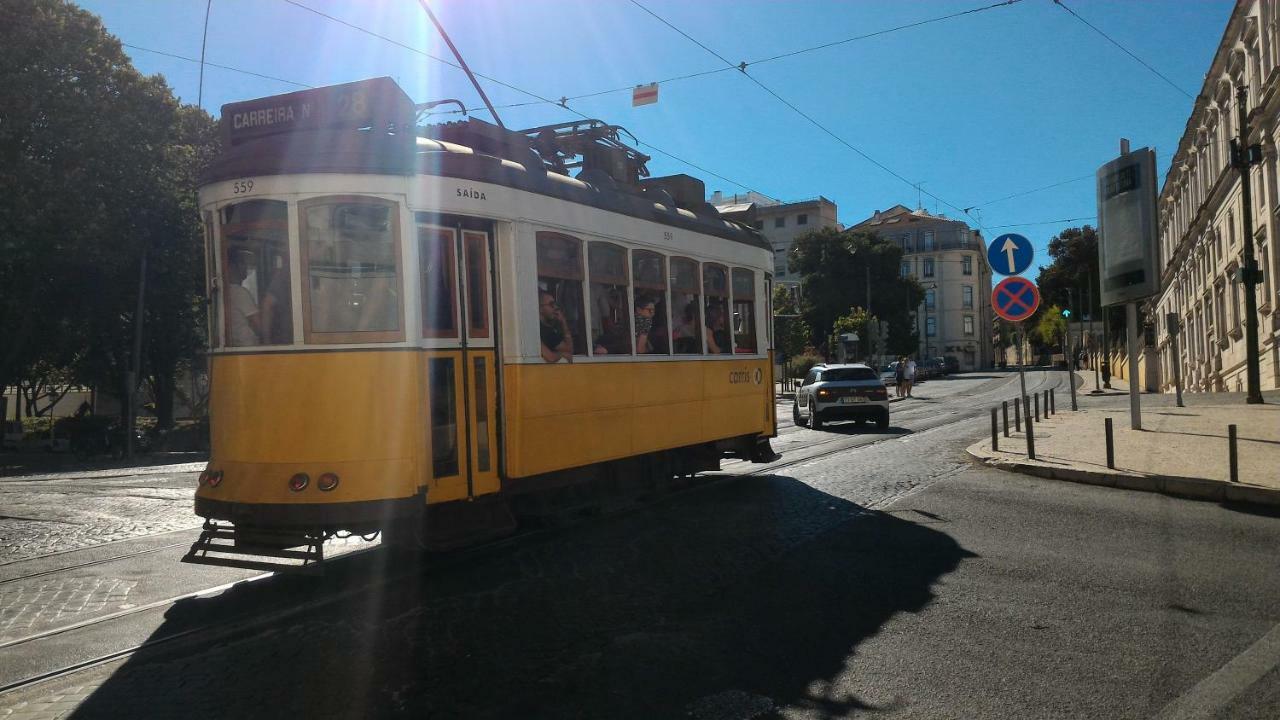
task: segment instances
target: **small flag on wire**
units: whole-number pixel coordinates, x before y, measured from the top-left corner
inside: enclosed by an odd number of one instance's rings
[[[633,98],[632,103],[634,107],[656,103],[658,99],[658,83],[649,83],[651,84],[636,86],[633,90]]]

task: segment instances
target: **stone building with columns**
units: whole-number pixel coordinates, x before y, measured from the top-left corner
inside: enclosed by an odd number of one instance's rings
[[[1175,362],[1180,367],[1184,388],[1193,391],[1242,391],[1245,387],[1245,285],[1236,279],[1243,257],[1244,212],[1251,214],[1255,255],[1264,278],[1256,289],[1262,390],[1280,388],[1280,305],[1276,282],[1280,264],[1274,241],[1280,229],[1280,185],[1277,178],[1277,144],[1280,140],[1280,4],[1269,0],[1240,0],[1235,6],[1168,171],[1158,201],[1161,290],[1147,306],[1152,315],[1162,390],[1173,392]],[[1231,166],[1231,140],[1239,135],[1237,88],[1246,87],[1250,144],[1262,144],[1262,161],[1250,168],[1252,208],[1243,205],[1239,170]],[[1176,313],[1181,328],[1176,357],[1166,326],[1165,314]]]

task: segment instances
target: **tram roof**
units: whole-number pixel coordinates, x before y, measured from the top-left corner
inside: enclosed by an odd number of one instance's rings
[[[633,184],[599,169],[600,162],[628,161],[642,165],[648,158],[614,140],[591,148],[596,166],[579,173],[577,179],[553,170],[534,147],[536,142],[546,143],[546,131],[533,138],[529,134],[508,130],[477,119],[417,127],[414,104],[391,78],[374,79],[223,105],[221,122],[223,150],[202,176],[203,184],[251,176],[321,173],[404,175],[423,174],[504,186],[714,236],[771,251],[771,246],[755,229],[725,218],[706,200],[702,181],[685,175],[640,180]]]

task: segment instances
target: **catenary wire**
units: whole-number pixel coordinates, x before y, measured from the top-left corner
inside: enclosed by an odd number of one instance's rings
[[[1009,224],[988,226],[986,229],[997,229],[1006,228],[1023,227],[1073,222],[1085,220],[1096,220],[1098,216],[1084,216],[1080,217],[1070,218],[1056,220],[1035,222]]]
[[[306,88],[314,88],[315,86],[308,84],[263,74],[238,68],[205,61],[204,65],[269,80]],[[195,63],[202,62],[197,59],[122,42],[123,47]]]
[[[684,74],[658,80],[652,82],[659,85],[723,73],[765,63],[788,58],[848,43],[885,35],[895,32],[1015,4],[1023,0],[1006,0],[997,3],[911,23],[823,44],[799,49],[776,55],[748,61],[735,65],[708,48],[702,46],[729,66]],[[581,100],[605,95],[632,91],[636,85],[628,85],[562,98],[563,101]],[[535,104],[526,102],[495,106],[500,109],[519,107]],[[464,111],[454,110],[445,110],[435,114],[457,114]],[[467,108],[466,112],[472,112],[483,108]],[[678,32],[684,33],[677,28],[672,27]],[[689,39],[701,46],[695,39]]]
[[[1080,181],[1094,178],[1094,174],[1089,174],[1029,190],[1016,193],[970,206],[964,209],[965,215],[970,210],[976,209],[1000,202],[1028,195]]]
[[[1176,90],[1188,98],[1194,100],[1194,96],[1184,90],[1163,74],[1094,25],[1086,20],[1060,0],[1053,0],[1054,4],[1060,7],[1125,53]]]
[[[931,192],[920,190],[918,183],[914,183],[866,153],[843,138],[776,92],[757,78],[747,72],[747,62],[736,66],[722,56],[659,16],[636,0],[631,0],[632,3],[675,31],[693,42],[725,63],[731,68],[740,70],[741,74],[800,116],[839,143],[890,175],[913,187],[925,195],[959,212],[964,213],[963,209]]]

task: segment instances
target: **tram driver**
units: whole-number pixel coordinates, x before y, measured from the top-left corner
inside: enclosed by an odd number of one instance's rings
[[[253,254],[247,250],[237,249],[229,252],[228,275],[229,282],[226,291],[228,345],[237,347],[252,346],[259,346],[262,333],[262,315],[251,291],[242,284],[248,276],[250,267],[253,262]]]
[[[549,363],[555,363],[564,358],[568,363],[573,363],[573,339],[566,319],[553,294],[545,290],[539,290],[540,337],[542,358]]]

